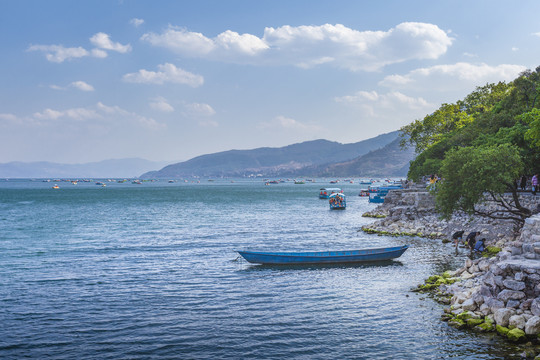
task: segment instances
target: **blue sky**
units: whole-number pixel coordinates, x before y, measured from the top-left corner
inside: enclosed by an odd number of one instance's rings
[[[397,129],[433,111],[443,103],[450,103],[462,98],[480,84],[513,80],[521,71],[540,65],[540,2],[536,1],[189,1],[50,1],[1,0],[0,5],[0,162],[19,161],[44,161],[79,163],[115,158],[139,157],[159,161],[177,161],[224,150],[275,147],[322,138],[343,143],[355,142]]]

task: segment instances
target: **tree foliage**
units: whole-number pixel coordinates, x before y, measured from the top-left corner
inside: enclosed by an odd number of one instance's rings
[[[516,146],[507,144],[489,146],[456,148],[449,151],[442,162],[441,173],[444,180],[438,187],[436,200],[439,211],[446,217],[451,216],[454,211],[462,211],[472,214],[476,214],[498,219],[508,219],[521,222],[532,213],[521,205],[516,190],[515,181],[523,171],[523,162]],[[486,200],[495,202],[501,207],[496,210],[487,210],[481,206]],[[510,193],[511,197],[504,197],[504,193]]]
[[[518,197],[513,184],[521,175],[537,173],[540,169],[540,66],[533,70],[526,70],[510,83],[501,82],[478,87],[463,99],[453,104],[443,104],[436,111],[401,128],[401,145],[405,147],[413,145],[418,155],[411,163],[408,177],[412,180],[418,180],[423,176],[435,173],[441,174],[444,180],[437,195],[437,201],[442,212],[447,215],[456,209],[474,213],[479,212],[477,204],[487,196],[499,202],[507,211],[504,217],[520,221],[531,212],[514,201]],[[502,193],[513,194],[511,203],[505,203],[501,196]],[[498,214],[482,214],[486,216],[494,216]]]

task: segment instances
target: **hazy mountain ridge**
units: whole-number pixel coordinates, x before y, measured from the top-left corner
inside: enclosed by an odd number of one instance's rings
[[[141,173],[164,166],[168,162],[156,162],[138,158],[129,158],[125,159],[114,159],[88,163],[76,164],[65,164],[50,162],[12,162],[0,164],[0,177],[5,178],[109,178],[123,178],[138,177]]]
[[[398,177],[406,177],[410,165],[410,161],[414,159],[415,155],[414,148],[402,149],[399,144],[401,139],[398,138],[381,148],[370,152],[362,156],[347,162],[332,164],[322,168],[318,176],[325,176],[342,177],[346,176],[375,177],[393,176]]]
[[[383,148],[398,138],[398,131],[389,133],[355,143],[343,144],[326,140],[314,140],[278,148],[270,148],[266,147],[249,150],[232,150],[199,156],[184,162],[169,165],[158,171],[154,171],[143,174],[141,178],[178,178],[196,176],[224,177],[245,176],[253,174],[259,174],[263,176],[295,176],[299,175],[316,176],[327,169],[328,164],[342,163],[356,159],[372,151]]]

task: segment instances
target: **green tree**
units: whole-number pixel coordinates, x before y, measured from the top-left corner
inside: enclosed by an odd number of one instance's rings
[[[400,135],[402,138],[400,143],[402,147],[413,145],[417,153],[420,153],[441,140],[444,135],[456,129],[462,128],[473,121],[473,117],[462,110],[460,104],[443,104],[440,108],[430,115],[425,116],[423,120],[417,120],[410,124],[405,126],[400,129]]]
[[[525,132],[525,138],[531,142],[535,146],[540,148],[540,109],[535,108],[530,111],[519,116],[520,120],[524,122],[529,125],[529,129]]]
[[[515,181],[522,174],[523,164],[518,147],[508,144],[487,146],[455,148],[449,151],[442,163],[441,173],[444,180],[438,187],[436,195],[438,210],[447,218],[451,217],[454,211],[463,211],[470,214],[474,214],[495,219],[507,219],[515,221],[518,225],[522,225],[525,219],[531,215],[531,210],[522,206],[518,196]],[[496,210],[488,210],[484,207],[479,206],[487,201],[494,201],[500,208]],[[502,195],[510,193],[510,197]]]

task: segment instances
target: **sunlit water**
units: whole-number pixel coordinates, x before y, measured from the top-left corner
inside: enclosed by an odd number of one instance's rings
[[[0,181],[0,358],[111,359],[151,358],[210,359],[505,359],[517,351],[489,337],[455,330],[439,320],[443,308],[424,295],[409,292],[429,275],[459,266],[464,259],[454,257],[452,246],[428,239],[369,235],[357,230],[371,220],[360,215],[375,206],[358,196],[360,185],[342,184],[347,196],[347,211],[330,211],[327,201],[317,199],[318,189],[329,184],[324,182],[302,185],[287,183],[265,186],[262,181],[218,180],[196,184],[158,182],[139,185],[110,183],[105,188],[89,183],[59,183],[60,189],[54,190],[51,183],[20,181]],[[248,264],[234,252],[239,249],[287,251],[338,250],[412,245],[397,261],[376,265],[357,265],[269,267]]]

